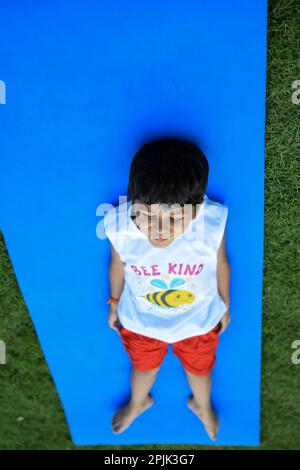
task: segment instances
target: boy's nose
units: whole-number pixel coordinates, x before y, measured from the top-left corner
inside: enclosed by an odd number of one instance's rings
[[[170,216],[163,216],[165,217],[159,216],[157,231],[157,237],[165,238],[170,235],[166,232],[168,232],[170,228],[170,224],[168,223],[169,217]]]

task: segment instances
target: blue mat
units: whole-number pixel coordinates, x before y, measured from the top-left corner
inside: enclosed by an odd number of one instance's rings
[[[220,339],[213,379],[212,399],[220,417],[219,445],[260,445],[260,396],[264,197],[264,150],[267,0],[238,0],[142,2],[108,1],[31,2],[11,1],[2,6],[0,25],[1,78],[6,84],[6,104],[0,106],[1,132],[0,146],[1,164],[0,173],[1,227],[19,284],[64,408],[73,441],[79,445],[108,444],[211,444],[200,422],[186,406],[190,390],[179,360],[169,350],[152,390],[156,404],[141,416],[121,435],[112,434],[110,425],[113,413],[129,396],[130,363],[117,334],[107,326],[109,283],[109,241],[96,237],[96,226],[102,220],[95,212],[100,203],[119,204],[118,196],[126,194],[130,160],[145,139],[162,134],[177,135],[194,139],[201,145],[211,164],[207,195],[228,205],[227,248],[231,269],[231,307],[232,323]]]

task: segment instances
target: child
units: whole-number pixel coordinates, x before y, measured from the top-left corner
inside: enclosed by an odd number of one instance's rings
[[[227,206],[208,198],[205,193],[208,179],[209,166],[206,157],[195,143],[179,139],[171,138],[151,141],[143,146],[135,156],[131,164],[128,191],[131,202],[123,203],[109,211],[104,218],[104,229],[111,243],[110,290],[108,325],[118,332],[132,363],[131,378],[131,400],[117,411],[112,420],[112,432],[116,434],[123,432],[137,416],[153,405],[153,398],[149,393],[168,348],[168,344],[172,344],[172,350],[182,363],[192,392],[187,405],[202,422],[211,439],[216,440],[219,425],[217,416],[211,405],[210,394],[212,379],[211,371],[215,364],[215,355],[219,334],[224,331],[230,322],[229,305],[229,286],[230,270],[225,247],[225,228],[228,212]]]

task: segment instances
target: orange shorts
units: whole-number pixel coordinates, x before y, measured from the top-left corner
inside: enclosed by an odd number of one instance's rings
[[[186,371],[196,375],[208,375],[215,364],[216,360],[215,353],[218,343],[219,335],[219,331],[221,327],[220,321],[212,330],[205,334],[191,337],[172,343],[172,351],[179,359]],[[128,353],[133,366],[137,370],[142,372],[160,367],[167,352],[169,343],[130,331],[121,325],[120,328],[120,334],[123,345],[125,349]]]

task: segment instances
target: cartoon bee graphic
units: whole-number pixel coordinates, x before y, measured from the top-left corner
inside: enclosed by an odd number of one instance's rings
[[[159,306],[165,308],[174,308],[178,307],[182,305],[189,304],[193,303],[195,299],[195,294],[187,290],[176,289],[177,287],[185,283],[185,280],[181,278],[173,278],[170,284],[169,289],[166,282],[160,279],[151,280],[151,284],[155,286],[164,290],[152,293],[149,293],[143,296],[143,297],[151,303]]]

